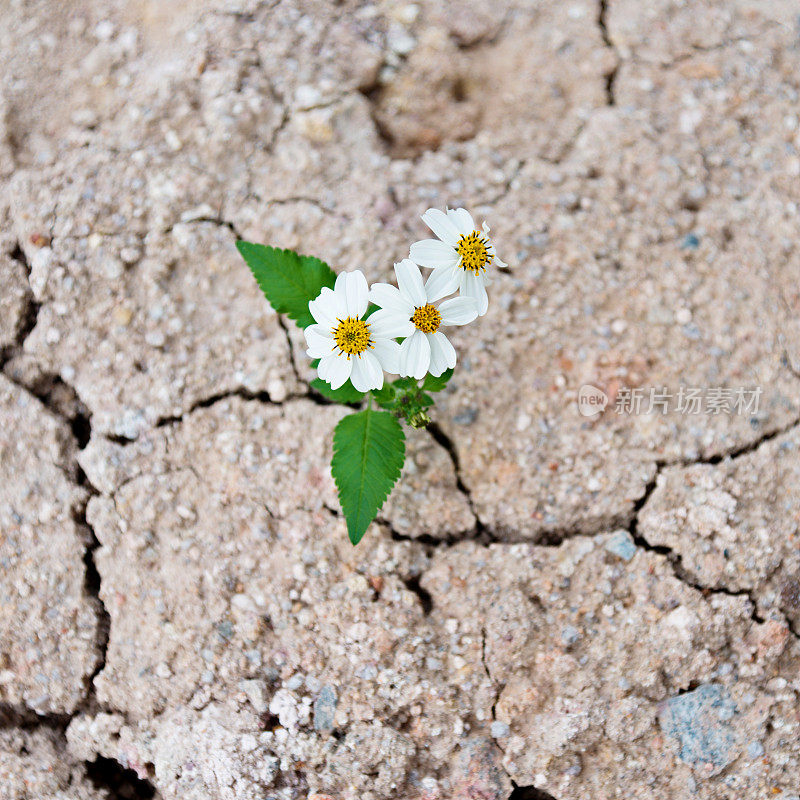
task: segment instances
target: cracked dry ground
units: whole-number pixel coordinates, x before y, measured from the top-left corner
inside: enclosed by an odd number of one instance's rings
[[[321,794],[343,799],[790,798],[800,793],[800,324],[798,225],[800,47],[796,0],[503,2],[205,2],[11,0],[0,7],[0,779],[3,799],[295,800]],[[462,203],[489,220],[509,270],[493,277],[490,314],[455,335],[461,365],[436,411],[435,428],[409,433],[410,456],[402,481],[358,549],[349,546],[328,469],[331,430],[342,411],[309,394],[301,340],[267,305],[232,247],[236,236],[293,247],[381,280],[422,231],[419,212]],[[751,415],[577,415],[576,392],[587,381],[614,395],[621,386],[762,386],[761,408]]]

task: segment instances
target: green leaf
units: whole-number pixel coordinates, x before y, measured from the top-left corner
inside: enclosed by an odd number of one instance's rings
[[[377,403],[383,408],[394,413],[414,426],[419,427],[420,420],[423,424],[430,421],[425,409],[434,405],[434,399],[420,387],[415,379],[402,377],[389,384],[385,384],[381,390],[371,390]]]
[[[377,514],[400,475],[405,457],[405,438],[399,421],[390,413],[368,408],[360,412],[349,415],[340,420],[334,432],[333,445],[332,473],[337,487],[339,500],[347,522],[349,538],[354,545],[360,541],[369,525]]]
[[[399,377],[392,384],[397,391],[417,390],[418,386],[417,380],[410,377]]]
[[[343,385],[337,389],[332,389],[330,384],[320,378],[316,378],[311,381],[310,386],[325,397],[339,403],[348,404],[361,402],[365,398],[365,393],[357,391],[349,380]]]
[[[424,392],[420,392],[416,398],[416,402],[419,404],[420,408],[427,408],[434,405],[434,401],[431,396]]]
[[[422,385],[422,389],[429,392],[438,392],[444,389],[452,376],[454,370],[450,368],[437,377],[427,374]]]
[[[240,240],[236,242],[237,248],[251,270],[259,286],[269,302],[276,311],[288,315],[302,329],[315,322],[308,308],[308,303],[319,295],[323,287],[333,287],[336,276],[329,266],[317,258],[300,255],[291,250],[284,250]]]
[[[383,408],[391,410],[396,406],[396,394],[392,384],[386,382],[381,389],[373,389],[372,394],[378,404]]]

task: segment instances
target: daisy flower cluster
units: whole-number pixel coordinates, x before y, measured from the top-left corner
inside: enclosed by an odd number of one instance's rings
[[[486,224],[478,230],[469,211],[462,208],[443,210],[430,209],[421,217],[436,237],[411,244],[409,255],[394,266],[396,285],[378,282],[370,286],[361,270],[337,274],[322,259],[275,247],[241,240],[235,244],[274,311],[294,321],[304,333],[308,354],[319,372],[309,386],[312,391],[349,408],[350,412],[339,419],[333,432],[331,470],[351,543],[358,544],[401,475],[406,453],[403,420],[413,429],[425,428],[431,421],[427,411],[434,403],[432,395],[446,387],[457,361],[456,351],[444,331],[450,326],[466,325],[488,311],[487,287],[492,267],[505,266],[497,257]],[[399,376],[386,382],[385,374]],[[421,269],[430,270],[424,279]]]
[[[335,391],[350,381],[357,392],[380,390],[384,385],[384,372],[419,381],[427,375],[438,377],[456,366],[456,351],[441,328],[468,324],[488,311],[489,270],[493,266],[507,266],[496,256],[486,223],[479,230],[466,208],[448,210],[428,209],[421,217],[437,238],[415,242],[410,248],[409,257],[394,265],[397,286],[386,283],[375,283],[370,287],[361,270],[339,274],[332,289],[326,286],[307,306],[315,322],[304,329],[308,357],[319,360],[318,375]],[[431,270],[424,281],[420,267]]]

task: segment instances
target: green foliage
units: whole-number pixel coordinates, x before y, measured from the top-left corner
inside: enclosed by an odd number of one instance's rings
[[[297,323],[301,329],[315,322],[308,308],[308,303],[319,295],[323,287],[333,287],[336,276],[329,266],[317,258],[299,255],[293,251],[237,240],[237,248],[251,270],[262,291],[274,309],[279,313],[285,314]]]
[[[452,376],[454,370],[450,368],[437,377],[435,377],[430,374],[426,375],[422,385],[423,390],[430,392],[438,392],[444,389]]]
[[[392,414],[369,408],[345,417],[339,421],[334,432],[333,445],[332,473],[337,487],[340,502],[347,523],[349,538],[354,545],[360,541],[369,525],[377,514],[400,475],[405,457],[405,438],[400,423]]]
[[[423,427],[431,421],[426,410],[435,402],[429,393],[443,391],[452,375],[452,369],[438,377],[427,375],[422,383],[412,378],[402,377],[371,393],[381,410],[370,407],[345,417],[338,423],[334,432],[332,470],[351,543],[357,544],[380,509],[400,475],[405,458],[405,439],[400,419],[415,427]],[[276,312],[287,315],[303,330],[314,322],[307,304],[319,296],[324,287],[333,288],[337,276],[329,266],[319,259],[272,247],[239,240],[236,245],[265,296]],[[312,389],[330,400],[347,405],[362,404],[366,394],[356,390],[350,381],[335,391],[328,383],[317,377],[310,384]],[[374,304],[369,304],[365,318],[378,309]],[[314,359],[310,366],[317,367],[320,360]]]
[[[418,389],[418,381],[411,377],[400,377],[393,382],[393,385],[398,393],[414,390]]]
[[[385,383],[381,389],[372,389],[372,394],[379,406],[387,410],[394,410],[396,402],[397,393],[395,388],[395,384],[389,383]]]
[[[390,384],[385,384],[382,389],[371,391],[376,401],[382,408],[392,412],[398,417],[405,420],[415,428],[423,427],[431,421],[426,410],[434,404],[433,398],[422,389],[414,378],[399,378]]]
[[[434,404],[433,398],[425,392],[418,390],[418,391],[400,398],[400,404],[409,409],[408,413],[412,413],[429,408]]]
[[[335,390],[331,388],[330,384],[320,378],[316,378],[311,381],[310,386],[325,397],[338,403],[347,404],[359,403],[365,398],[365,393],[357,391],[349,380],[339,388]]]

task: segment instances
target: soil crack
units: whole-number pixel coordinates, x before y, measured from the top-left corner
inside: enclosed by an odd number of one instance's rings
[[[26,294],[27,305],[20,317],[13,343],[0,351],[0,369],[4,368],[9,361],[22,352],[25,341],[37,324],[41,303],[36,300],[30,285],[31,267],[19,241],[8,257],[20,264],[25,270],[28,283]]]
[[[492,542],[497,541],[497,537],[482,521],[475,507],[470,490],[463,481],[459,457],[454,442],[436,422],[432,421],[427,425],[426,429],[434,441],[445,450],[449,457],[453,466],[458,491],[463,495],[476,521],[474,529],[457,540],[461,541],[468,539],[480,539]]]
[[[126,798],[126,800],[150,800],[156,797],[156,789],[150,781],[138,777],[134,770],[126,768],[114,759],[99,756],[93,761],[86,761],[85,764],[87,776],[98,790],[106,790],[111,798]]]
[[[608,18],[609,4],[610,0],[599,0],[598,23],[602,40],[605,46],[611,50],[615,58],[615,64],[611,71],[605,75],[605,83],[606,105],[612,107],[616,105],[615,88],[615,83],[620,65],[620,59],[618,51],[611,38],[608,28]]]
[[[556,800],[556,798],[543,790],[539,789],[534,786],[518,786],[512,781],[514,789],[507,800]]]

